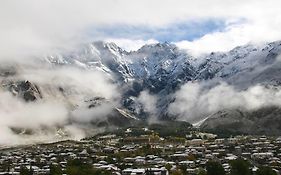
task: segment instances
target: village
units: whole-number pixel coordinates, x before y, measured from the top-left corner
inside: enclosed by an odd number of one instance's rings
[[[281,170],[281,137],[251,136],[246,136],[240,135],[227,138],[219,138],[215,135],[210,133],[194,132],[184,138],[176,137],[161,137],[154,132],[148,132],[148,128],[142,128],[144,132],[140,135],[132,134],[134,129],[126,128],[125,135],[107,134],[101,134],[91,138],[84,139],[80,141],[73,141],[69,140],[48,144],[40,144],[2,149],[0,152],[0,174],[33,174],[37,175],[44,174],[75,174],[70,167],[71,165],[75,166],[75,162],[82,165],[87,164],[99,174],[133,175],[143,175],[147,174],[164,175],[181,173],[194,175],[206,172],[206,165],[208,161],[218,162],[223,168],[226,174],[230,173],[231,169],[231,161],[238,159],[242,159],[248,162],[250,171],[254,174],[257,172],[260,166],[266,166],[271,168],[276,174],[280,174]]]

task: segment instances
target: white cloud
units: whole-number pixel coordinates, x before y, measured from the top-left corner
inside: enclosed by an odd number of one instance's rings
[[[150,115],[149,116],[147,121],[153,123],[158,121],[157,114],[157,103],[158,97],[155,95],[150,94],[149,91],[145,90],[143,92],[142,90],[137,98],[137,101],[142,105],[144,112],[145,112]]]
[[[280,39],[281,17],[280,10],[281,1],[277,0],[216,0],[199,0],[195,1],[187,0],[137,0],[133,1],[129,0],[86,0],[82,1],[68,0],[44,0],[40,1],[34,0],[25,0],[21,1],[11,0],[5,0],[0,2],[0,55],[1,59],[19,58],[27,57],[31,55],[38,55],[58,49],[65,49],[70,47],[74,47],[77,43],[94,40],[100,36],[95,36],[91,37],[87,36],[87,31],[98,26],[117,24],[136,25],[161,26],[170,24],[176,21],[185,21],[189,19],[214,18],[224,19],[227,21],[244,18],[247,22],[247,24],[223,32],[205,36],[194,43],[196,47],[206,50],[206,45],[218,45],[213,49],[222,48],[224,49],[232,47],[233,37],[238,35],[240,39],[236,39],[233,43],[238,44],[252,41],[253,40],[275,40]],[[230,36],[234,33],[237,35]]]
[[[64,67],[53,68],[36,63],[35,65],[26,67],[17,67],[18,74],[10,77],[0,77],[0,81],[4,84],[7,82],[12,83],[21,80],[28,80],[37,86],[43,98],[32,102],[25,102],[20,96],[14,95],[6,89],[10,86],[0,88],[0,144],[19,144],[36,142],[41,141],[53,141],[60,138],[56,138],[58,128],[63,129],[69,138],[81,138],[86,135],[85,129],[93,129],[89,122],[97,119],[104,118],[111,112],[113,108],[118,106],[120,92],[118,90],[115,84],[113,84],[107,74],[99,71],[91,70],[93,71],[71,68],[70,66]],[[85,101],[95,97],[104,97],[109,103],[89,109],[88,105]],[[19,135],[12,132],[11,128],[30,129],[35,133],[31,135]],[[86,123],[84,128],[77,125],[77,123]]]
[[[25,79],[30,81],[41,86],[41,88],[45,88],[44,91],[49,92],[49,89],[46,89],[50,86],[52,88],[57,87],[61,87],[68,90],[70,94],[67,95],[76,95],[81,98],[88,96],[95,96],[104,97],[107,99],[113,100],[118,99],[119,95],[116,85],[111,82],[111,77],[105,73],[100,71],[92,70],[84,70],[67,66],[69,67],[49,68],[44,67],[24,69],[19,76],[20,79]],[[80,101],[84,99],[82,99],[75,99]]]
[[[262,107],[277,106],[281,106],[281,89],[272,89],[263,87],[259,85],[251,87],[246,90],[238,91],[233,87],[225,83],[219,85],[207,90],[203,88],[202,84],[198,83],[193,83],[189,82],[181,87],[181,89],[175,93],[175,102],[171,103],[169,107],[169,112],[172,114],[179,115],[181,119],[186,120],[190,122],[195,122],[201,119],[206,115],[225,109],[235,109],[254,110],[258,109]]]
[[[77,109],[72,112],[71,115],[71,119],[76,122],[82,123],[86,123],[86,124],[90,122],[99,120],[102,121],[106,120],[106,116],[113,112],[114,106],[115,105],[109,102],[107,103],[103,103],[92,108],[90,108],[87,106],[81,106]]]
[[[155,115],[156,113],[156,109],[157,97],[153,95],[151,95],[148,91],[144,90],[146,91],[142,91],[138,97],[137,100],[138,101],[143,105],[144,109],[144,111],[149,113],[151,115]]]
[[[269,42],[281,39],[281,32],[277,32],[281,30],[281,24],[276,23],[268,21],[262,21],[262,19],[259,21],[249,22],[238,24],[231,25],[227,27],[224,31],[211,33],[207,34],[200,38],[193,41],[186,41],[186,40],[175,43],[178,47],[188,50],[188,51],[195,56],[199,56],[201,54],[219,51],[228,51],[237,46],[243,45],[251,43],[253,44],[257,44],[265,42]]]
[[[27,142],[31,143],[33,139],[39,141],[47,140],[49,141],[54,139],[55,132],[55,127],[64,125],[67,121],[68,117],[68,111],[67,107],[63,104],[54,100],[45,100],[39,101],[35,103],[27,103],[14,96],[7,92],[0,92],[0,105],[1,103],[0,112],[0,144],[17,144]],[[15,134],[10,128],[19,128],[28,129],[32,128],[36,134],[28,137],[27,136]],[[45,131],[40,129],[41,127],[47,127],[50,129],[43,134],[41,133]],[[54,133],[50,135],[51,132],[54,132]]]
[[[0,102],[1,106],[0,111],[1,118],[0,119],[1,126],[29,128],[34,128],[42,126],[51,126],[64,124],[67,118],[68,113],[67,109],[64,105],[51,100],[47,101],[42,101],[35,103],[26,103],[17,98],[13,97],[10,93],[6,92],[2,92],[0,95]]]

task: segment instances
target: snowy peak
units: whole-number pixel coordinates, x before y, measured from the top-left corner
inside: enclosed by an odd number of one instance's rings
[[[281,46],[279,41],[267,44],[255,46],[253,45],[239,46],[235,48],[228,52],[222,53],[212,53],[206,57],[201,60],[203,60],[198,68],[198,74],[196,79],[201,80],[210,80],[214,81],[216,79],[221,81],[225,81],[236,86],[238,86],[246,88],[251,85],[266,82],[268,83],[265,77],[271,71],[271,77],[275,77],[274,82],[276,79],[276,71],[272,71],[274,67],[281,64],[278,61],[278,56],[281,52]],[[266,74],[265,70],[266,68],[268,72]]]
[[[252,72],[258,68],[270,65],[274,62],[281,51],[281,42],[279,41],[257,46],[252,44],[237,47],[227,52],[214,52],[204,57],[194,58],[185,51],[179,49],[176,45],[165,42],[161,43],[145,45],[136,51],[128,52],[119,47],[114,43],[110,43],[101,41],[97,41],[83,46],[77,51],[63,55],[58,54],[49,58],[50,62],[58,64],[69,64],[86,69],[96,69],[105,72],[111,76],[119,83],[125,83],[139,81],[147,85],[149,89],[153,89],[157,92],[163,90],[168,83],[172,83],[176,87],[181,84],[193,80],[200,80],[198,81],[218,79],[217,81],[221,80],[229,82],[237,80],[236,84],[243,84],[243,80],[240,78],[243,73],[245,78],[255,79],[248,76],[251,74],[261,74]],[[249,84],[265,81],[260,79],[255,82],[250,81]]]
[[[257,46],[252,44],[237,47],[227,52],[213,52],[206,56],[198,58],[194,58],[186,52],[179,49],[176,45],[165,42],[166,43],[161,43],[145,45],[136,51],[128,52],[119,47],[114,43],[110,43],[101,41],[97,41],[83,46],[77,51],[63,55],[58,54],[47,59],[52,63],[61,64],[70,64],[87,69],[98,69],[110,75],[119,83],[126,83],[134,81],[140,81],[149,86],[149,89],[154,89],[158,92],[164,89],[167,83],[175,83],[175,86],[191,80],[205,80],[222,79],[225,81],[232,81],[242,74],[249,74],[258,67],[262,67],[270,65],[274,62],[281,51],[281,42],[279,41]],[[243,75],[248,79],[248,75]],[[258,80],[259,82],[264,80]]]
[[[139,49],[136,51],[140,53],[145,52],[170,52],[177,51],[178,49],[176,45],[175,44],[171,44],[167,42],[163,42],[165,43],[148,44],[147,44],[143,46]]]
[[[126,56],[126,60],[130,62],[129,64],[132,68],[135,76],[138,77],[147,77],[145,78],[158,76],[163,73],[168,74],[166,73],[172,74],[179,69],[182,69],[181,64],[189,63],[188,59],[190,56],[186,53],[182,51],[179,50],[175,45],[166,43],[161,43],[163,44],[158,43],[158,44],[145,45],[137,51],[130,54]]]
[[[98,69],[110,74],[114,77],[124,82],[128,82],[137,79],[145,78],[146,79],[152,78],[155,79],[161,79],[161,77],[169,75],[170,76],[171,74],[193,68],[186,68],[188,67],[192,67],[188,60],[191,56],[184,52],[178,49],[174,44],[164,43],[145,45],[137,51],[131,52],[127,52],[119,47],[114,43],[110,43],[99,41],[82,46],[79,50],[75,52],[64,55],[58,55],[49,57],[48,59],[51,63],[62,64],[70,64],[85,68]]]

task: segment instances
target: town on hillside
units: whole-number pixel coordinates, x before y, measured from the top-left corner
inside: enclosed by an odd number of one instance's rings
[[[147,128],[130,128],[130,127],[120,132],[99,134],[94,137],[88,138],[78,141],[73,141],[69,140],[47,144],[38,144],[1,149],[0,154],[0,170],[2,175],[11,174],[18,175],[30,174],[39,175],[43,174],[60,175],[64,174],[71,175],[95,174],[136,175],[178,175],[182,174],[199,175],[222,175],[226,174],[237,175],[245,174],[261,175],[274,174],[278,175],[281,171],[281,137],[251,136],[247,136],[239,135],[222,138],[214,134],[196,131],[192,131],[184,136],[164,135]]]

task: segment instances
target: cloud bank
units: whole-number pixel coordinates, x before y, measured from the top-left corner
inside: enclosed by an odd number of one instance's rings
[[[148,114],[147,122],[156,122],[158,121],[157,114],[157,105],[158,97],[155,95],[150,94],[148,90],[142,90],[136,100],[137,102],[141,104],[143,111]]]
[[[281,88],[272,89],[274,88],[267,88],[263,86],[259,85],[251,87],[245,90],[237,90],[233,87],[225,83],[222,83],[210,89],[204,89],[200,83],[193,83],[189,82],[181,87],[181,89],[174,94],[175,100],[169,107],[169,113],[180,116],[181,120],[186,120],[192,122],[196,122],[202,119],[207,115],[216,112],[220,110],[229,109],[256,110],[263,107],[276,106],[281,106]]]
[[[156,109],[157,97],[153,95],[151,95],[148,91],[144,90],[146,91],[141,91],[140,95],[138,96],[137,101],[141,103],[143,105],[144,109],[144,111],[149,113],[151,115],[155,115],[157,110]]]
[[[0,96],[0,145],[22,144],[40,141],[51,141],[69,138],[80,139],[86,136],[87,131],[97,132],[89,123],[98,119],[106,119],[106,116],[111,113],[114,107],[118,107],[119,103],[119,93],[116,86],[112,82],[109,76],[100,71],[92,70],[86,70],[63,66],[54,68],[38,64],[38,67],[22,67],[18,70],[17,74],[10,77],[0,77],[1,84],[13,84],[19,81],[28,80],[32,83],[37,86],[42,96],[35,101],[27,102],[16,93],[13,95],[5,87],[1,87]],[[100,97],[106,100],[89,101],[96,97]],[[97,103],[97,105],[89,108],[92,103]],[[27,131],[32,133],[27,135]]]

